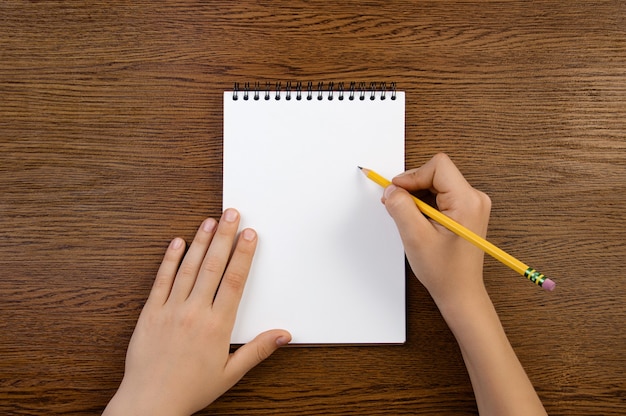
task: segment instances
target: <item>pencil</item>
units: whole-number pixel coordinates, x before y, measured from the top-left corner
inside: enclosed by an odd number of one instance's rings
[[[419,210],[428,217],[435,221],[454,233],[481,249],[486,253],[515,271],[537,285],[548,291],[553,291],[556,285],[555,282],[548,278],[543,274],[532,268],[481,237],[444,214],[414,196],[412,196]],[[370,179],[384,188],[390,185],[390,181],[373,171],[359,166],[359,169]]]

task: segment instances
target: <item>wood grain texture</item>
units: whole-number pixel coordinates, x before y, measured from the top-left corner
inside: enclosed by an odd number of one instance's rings
[[[626,401],[625,282],[622,269],[626,253],[626,7],[623,1],[399,1],[335,2],[311,1],[28,1],[4,0],[0,8],[0,414],[99,414],[121,380],[126,346],[167,243],[177,234],[190,240],[201,219],[221,212],[222,93],[236,82],[317,81],[395,81],[406,94],[406,165],[415,168],[439,151],[448,152],[472,184],[493,197],[490,240],[554,278],[559,285],[553,294],[542,293],[491,259],[486,259],[485,280],[513,345],[551,415],[622,415]],[[473,393],[456,343],[424,289],[408,274],[408,340],[405,346],[283,349],[254,370],[204,414],[382,415],[419,414],[476,414]]]

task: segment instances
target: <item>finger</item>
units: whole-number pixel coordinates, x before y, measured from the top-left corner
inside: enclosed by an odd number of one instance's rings
[[[467,181],[456,166],[447,155],[442,153],[436,155],[420,168],[405,172],[392,180],[393,184],[413,192],[422,189],[427,189],[436,194],[436,206],[439,210],[470,229],[480,234],[485,234],[489,211],[491,206],[489,197],[473,188]],[[434,223],[433,227],[443,230],[443,228]]]
[[[164,258],[159,268],[149,296],[147,302],[161,305],[165,303],[169,297],[177,270],[184,252],[185,243],[183,239],[179,238],[175,238],[169,245],[164,256]]]
[[[216,222],[214,219],[206,219],[199,228],[190,247],[185,256],[176,275],[172,290],[172,295],[169,299],[174,299],[180,301],[184,301],[189,295],[195,283],[197,275],[210,243],[215,232]]]
[[[228,325],[233,326],[239,304],[247,279],[256,247],[257,243],[257,235],[255,231],[251,229],[246,229],[241,232],[231,259],[220,283],[219,287],[214,303],[214,309]]]
[[[238,211],[231,208],[224,211],[216,230],[212,241],[205,254],[201,264],[196,283],[191,296],[200,300],[208,304],[212,304],[217,288],[219,285],[227,265],[233,249],[233,245],[238,229],[240,217]]]
[[[445,193],[464,188],[469,187],[469,184],[455,165],[446,154],[441,153],[436,155],[421,167],[416,169],[410,170],[393,178],[392,182],[396,185],[410,191],[414,191],[427,189],[434,193]]]
[[[229,377],[233,384],[243,377],[246,373],[274,353],[279,348],[285,345],[291,341],[291,334],[285,330],[275,329],[261,333],[253,340],[242,346],[232,354],[225,369],[227,377]]]
[[[432,223],[420,212],[411,196],[407,191],[392,184],[385,189],[382,200],[388,212],[395,222],[404,246],[407,252],[420,247],[422,243],[428,243],[433,236],[434,229]]]

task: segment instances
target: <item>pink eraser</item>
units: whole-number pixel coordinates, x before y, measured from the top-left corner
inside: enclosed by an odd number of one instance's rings
[[[548,278],[547,278],[543,281],[542,286],[542,288],[547,291],[553,291],[555,288],[556,284],[555,282]]]

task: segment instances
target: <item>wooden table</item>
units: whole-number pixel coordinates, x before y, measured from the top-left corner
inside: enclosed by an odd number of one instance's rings
[[[237,82],[320,81],[396,82],[406,93],[406,166],[417,167],[440,150],[448,153],[474,186],[488,193],[493,201],[489,240],[555,278],[557,291],[545,294],[492,259],[486,259],[485,280],[510,339],[550,415],[621,414],[626,407],[626,311],[625,246],[626,200],[626,7],[623,1],[511,2],[456,1],[286,2],[226,1],[30,1],[4,0],[0,9],[0,414],[99,414],[120,382],[127,343],[167,243],[176,235],[190,240],[203,217],[221,215],[222,92]],[[404,346],[284,348],[254,370],[205,412],[218,415],[437,414],[471,414],[476,412],[472,390],[456,343],[424,288],[408,275],[408,341]]]

